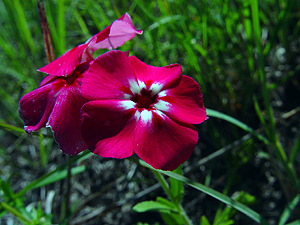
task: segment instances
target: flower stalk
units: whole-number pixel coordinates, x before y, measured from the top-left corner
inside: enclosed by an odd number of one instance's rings
[[[152,168],[152,171],[161,185],[163,189],[169,198],[176,207],[177,210],[182,217],[184,224],[188,225],[192,225],[193,224],[189,217],[188,216],[180,203],[178,202],[177,201],[172,192],[167,182],[161,173],[160,174],[157,170],[153,170]]]

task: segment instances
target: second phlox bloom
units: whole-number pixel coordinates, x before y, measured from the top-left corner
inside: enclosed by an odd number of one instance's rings
[[[134,152],[142,159],[156,169],[169,170],[174,170],[190,156],[198,141],[198,134],[193,124],[202,123],[207,117],[199,85],[191,78],[182,74],[182,69],[179,63],[163,67],[156,67],[145,64],[134,56],[129,57],[121,51],[110,51],[100,56],[92,62],[85,75],[81,89],[83,96],[89,100],[82,108],[82,135],[91,151],[103,157],[124,158],[131,156]]]
[[[80,89],[82,82],[84,71],[88,70],[90,63],[94,60],[92,53],[100,48],[105,48],[118,47],[142,32],[134,29],[130,16],[126,13],[121,17],[103,30],[91,38],[85,43],[77,46],[47,65],[39,69],[39,71],[48,74],[41,83],[40,87],[30,92],[21,98],[20,103],[19,113],[25,124],[24,129],[28,133],[38,130],[43,127],[50,127],[54,133],[55,139],[63,152],[72,155],[76,154],[88,148],[81,135],[80,124],[80,109],[86,100],[82,95]]]

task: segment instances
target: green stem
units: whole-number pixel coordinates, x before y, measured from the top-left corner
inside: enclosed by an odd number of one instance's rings
[[[66,200],[65,215],[68,216],[70,215],[70,196],[71,188],[71,184],[70,179],[71,181],[71,168],[72,166],[71,159],[70,155],[67,155],[67,175],[66,179],[67,185],[66,196]]]
[[[178,212],[181,214],[184,221],[184,224],[191,225],[192,225],[192,222],[187,215],[185,211],[181,205],[181,204],[176,201],[176,199],[171,191],[167,182],[164,178],[161,173],[156,170],[152,170],[157,179],[160,183],[165,192],[172,202],[177,208]]]
[[[12,207],[10,205],[5,202],[1,202],[0,205],[2,207],[16,217],[20,219],[29,224],[32,224],[32,222],[23,216],[19,211]]]

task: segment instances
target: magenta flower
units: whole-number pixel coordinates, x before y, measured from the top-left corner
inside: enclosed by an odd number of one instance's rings
[[[207,118],[199,85],[192,78],[182,75],[182,67],[178,64],[161,67],[153,67],[142,62],[133,56],[128,57],[122,51],[110,51],[100,56],[92,62],[85,75],[81,89],[83,96],[90,100],[82,108],[82,135],[90,150],[103,157],[124,158],[131,156],[134,152],[143,160],[157,169],[174,170],[190,156],[198,141],[198,134],[193,124],[199,124]]]
[[[64,153],[74,155],[86,149],[87,146],[81,135],[80,126],[80,109],[86,100],[82,95],[80,89],[83,77],[83,72],[87,70],[90,64],[94,59],[91,53],[101,48],[105,48],[118,47],[142,32],[135,30],[130,18],[129,14],[125,13],[122,17],[115,21],[108,27],[91,38],[84,44],[82,44],[70,50],[54,61],[39,69],[39,71],[49,74],[41,83],[40,87],[22,97],[20,101],[19,115],[23,119],[25,124],[24,129],[28,133],[38,130],[43,127],[51,127],[56,141]]]

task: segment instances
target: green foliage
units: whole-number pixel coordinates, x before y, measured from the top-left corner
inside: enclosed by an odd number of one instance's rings
[[[212,224],[233,224],[233,215],[240,211],[258,223],[263,221],[262,217],[247,206],[255,202],[255,197],[240,191],[235,201],[227,196],[232,190],[233,184],[238,185],[238,170],[245,167],[256,157],[269,161],[283,191],[287,205],[278,219],[279,224],[286,224],[299,205],[299,161],[298,157],[300,146],[299,132],[293,137],[282,137],[278,129],[277,116],[282,121],[289,117],[281,117],[280,110],[274,113],[272,102],[273,98],[278,95],[278,90],[283,87],[290,81],[297,81],[297,75],[299,71],[297,46],[300,28],[299,23],[299,1],[293,0],[268,1],[248,0],[199,1],[169,0],[147,1],[134,0],[130,1],[118,0],[114,1],[70,0],[49,0],[43,1],[52,37],[56,58],[67,50],[83,42],[126,12],[130,13],[134,23],[138,29],[143,29],[144,33],[124,45],[120,49],[135,55],[146,63],[156,66],[178,63],[182,65],[184,73],[192,77],[200,84],[209,118],[204,129],[213,147],[217,149],[240,140],[247,132],[252,135],[237,144],[229,157],[223,157],[229,170],[221,174],[228,179],[222,194],[207,186],[215,179],[213,168],[207,175],[206,186],[182,176],[181,167],[172,173],[159,171],[155,174],[167,195],[169,200],[159,197],[154,201],[141,202],[135,206],[133,210],[152,210],[159,211],[166,224],[175,224],[190,223],[188,213],[183,210],[184,183],[201,191],[226,204],[218,209]],[[48,172],[51,149],[55,145],[49,131],[44,130],[31,136],[25,134],[22,128],[23,122],[18,115],[18,104],[20,97],[37,87],[45,75],[36,71],[47,63],[43,47],[42,37],[35,0],[22,1],[18,0],[2,0],[0,4],[0,75],[0,118],[1,136],[0,151],[2,167],[16,167],[15,162],[22,161],[33,171],[41,171],[41,175],[30,182],[26,187],[13,191],[11,179],[14,175],[14,170],[5,171],[0,168],[1,181],[0,194],[1,199],[0,218],[10,211],[23,224],[51,224],[52,216],[44,214],[39,203],[27,211],[23,203],[25,194],[32,189],[55,183],[67,176],[66,165],[61,166],[55,165],[52,172]],[[285,62],[281,62],[276,55],[277,48],[285,48]],[[72,168],[72,175],[84,172],[87,168],[83,165]],[[38,150],[38,160],[33,160],[28,153],[33,148]],[[73,165],[90,156],[86,153],[74,159]],[[203,214],[199,223],[205,225],[211,224]],[[282,72],[282,77],[273,76],[276,71]],[[170,177],[169,183],[163,178],[162,173]],[[281,139],[288,139],[287,144],[281,145]],[[15,161],[11,153],[21,156]],[[298,219],[288,224],[300,224]],[[257,143],[265,145],[257,150]],[[287,72],[279,68],[288,66]],[[206,157],[214,159],[215,155],[211,154]],[[271,69],[271,73],[267,74],[267,69]],[[299,112],[295,109],[293,116]]]
[[[175,179],[170,177],[170,188],[172,193],[173,193],[175,200],[176,203],[181,203],[184,191],[183,183]],[[172,172],[182,175],[182,165],[180,165],[177,169]]]
[[[180,224],[185,224],[185,223],[181,215],[180,216],[181,213],[177,206],[173,203],[161,197],[157,197],[156,201],[146,201],[139,203],[133,207],[133,211],[139,212],[156,211],[160,213],[165,223],[171,225]]]
[[[166,211],[167,212],[172,211],[176,211],[174,205],[171,204],[171,202],[165,202],[167,201],[166,199],[163,203],[162,200],[162,198],[160,198],[160,201],[147,201],[139,203],[133,207],[133,210],[137,212],[155,211],[159,211],[162,212]]]

